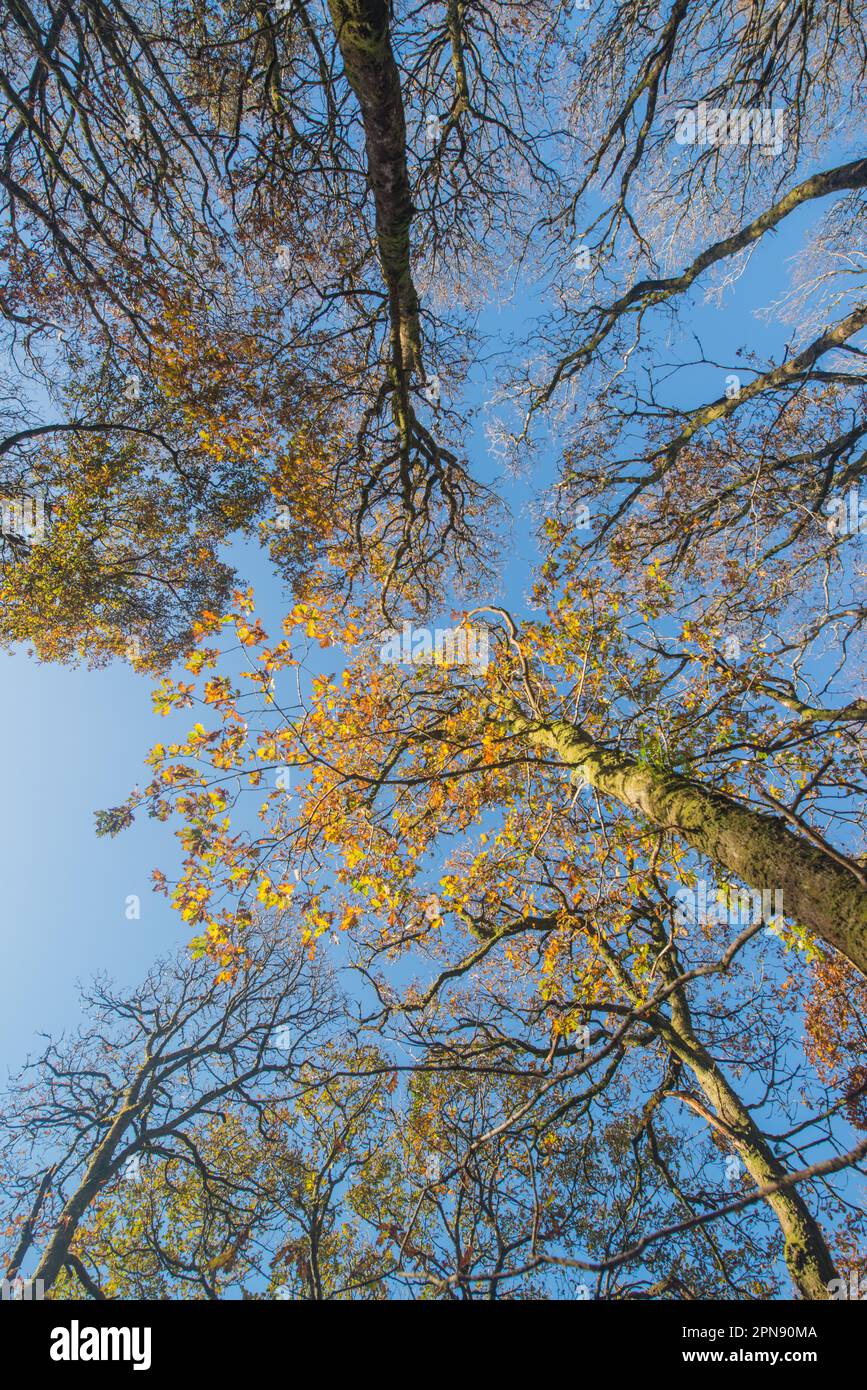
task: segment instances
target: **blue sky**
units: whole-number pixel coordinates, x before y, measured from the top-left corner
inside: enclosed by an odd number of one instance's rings
[[[142,756],[158,733],[149,700],[150,679],[119,663],[102,671],[71,670],[39,663],[22,655],[2,654],[0,712],[7,734],[4,762],[4,808],[0,855],[6,912],[2,935],[2,1008],[0,1012],[0,1059],[4,1068],[18,1065],[37,1042],[36,1033],[73,1026],[79,1017],[75,981],[103,969],[123,982],[136,983],[154,957],[182,940],[177,916],[149,888],[150,867],[175,855],[174,842],[163,826],[146,820],[115,840],[95,838],[93,810],[121,801],[141,775]],[[127,895],[141,897],[141,920],[125,918]]]
[[[154,741],[168,742],[171,726],[183,733],[200,717],[191,710],[165,722],[153,713],[149,692],[156,681],[119,661],[99,671],[45,665],[20,653],[0,653],[0,715],[7,730],[0,842],[0,862],[7,910],[0,931],[2,979],[0,994],[0,1071],[14,1070],[41,1045],[38,1034],[74,1028],[80,1019],[76,982],[102,970],[129,987],[140,980],[156,956],[181,948],[192,933],[164,899],[151,891],[151,870],[158,866],[171,877],[181,855],[170,826],[143,817],[116,839],[96,838],[93,811],[122,802],[136,783],[146,780],[143,758]],[[791,331],[755,315],[788,284],[789,258],[800,248],[814,211],[804,210],[759,245],[735,290],[728,292],[721,307],[702,302],[702,285],[672,336],[670,363],[689,360],[698,353],[692,335],[698,335],[705,353],[729,371],[738,369],[738,348],[750,349],[762,360],[777,354]],[[534,559],[532,499],[553,479],[553,456],[540,453],[526,477],[505,476],[485,447],[483,411],[470,450],[475,474],[498,485],[512,513],[513,536],[503,561],[503,591],[489,597],[522,614]],[[251,543],[235,552],[241,577],[255,584],[265,627],[271,632],[284,604],[264,556]],[[674,400],[689,406],[721,395],[724,371],[705,367],[678,374]],[[533,293],[514,305],[485,313],[484,328],[503,339],[522,330],[522,313],[537,300]],[[471,404],[482,404],[489,388],[483,380],[473,385]],[[126,916],[131,894],[140,900],[140,918]],[[766,1109],[758,1117],[773,1131],[776,1117]],[[327,652],[325,669],[333,668],[338,657]]]
[[[10,733],[6,746],[0,858],[7,910],[2,928],[2,1008],[0,1012],[0,1068],[15,1068],[38,1042],[37,1032],[73,1027],[79,1018],[75,981],[103,969],[122,982],[134,984],[155,956],[180,946],[190,934],[165,899],[150,892],[150,871],[157,865],[170,874],[180,852],[169,827],[145,818],[114,840],[95,837],[93,811],[121,802],[145,772],[141,763],[152,743],[167,736],[167,726],[152,713],[150,693],[154,680],[119,661],[104,670],[71,669],[41,664],[24,653],[1,653],[0,716]],[[722,308],[704,304],[698,294],[672,347],[672,361],[693,357],[692,331],[700,335],[706,354],[734,368],[736,349],[746,345],[762,356],[778,350],[786,332],[755,317],[755,309],[767,303],[788,280],[787,260],[801,244],[808,214],[803,212],[759,247],[735,292],[728,294]],[[505,588],[497,599],[521,613],[529,583],[532,554],[530,502],[541,481],[551,481],[550,459],[528,479],[506,479],[486,451],[481,427],[471,452],[478,476],[498,478],[513,517],[514,534],[505,569]],[[280,593],[262,556],[249,547],[243,569],[266,602],[265,622],[279,611]],[[715,398],[723,388],[712,369],[683,373],[679,386],[684,402]],[[520,305],[488,313],[486,326],[504,335],[521,330]],[[134,893],[142,900],[140,920],[126,919],[126,898]],[[185,730],[195,721],[189,710],[180,717]]]

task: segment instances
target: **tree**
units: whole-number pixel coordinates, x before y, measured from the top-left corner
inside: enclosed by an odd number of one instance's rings
[[[171,489],[169,516],[192,513],[178,534],[216,608],[225,597],[225,575],[214,563],[202,567],[201,544],[274,521],[274,500],[301,534],[289,557],[291,574],[326,556],[339,559],[350,581],[360,565],[378,576],[388,599],[392,587],[431,594],[444,565],[481,561],[486,547],[476,525],[491,502],[458,453],[462,415],[439,406],[439,378],[466,365],[466,332],[422,313],[409,262],[413,199],[424,204],[425,277],[460,284],[455,258],[515,236],[515,177],[555,178],[542,156],[546,128],[526,129],[527,104],[513,80],[513,52],[534,30],[544,73],[544,6],[519,27],[452,5],[431,29],[408,22],[402,71],[398,70],[385,6],[336,7],[327,21],[301,3],[281,8],[241,2],[190,8],[169,3],[130,8],[13,7],[4,30],[4,92],[10,104],[3,179],[9,225],[9,343],[58,403],[58,419],[36,423],[25,405],[3,443],[10,495],[56,482],[50,512],[74,528],[78,519],[64,496],[65,473],[43,450],[71,432],[82,445],[105,436],[135,453],[135,468],[114,477],[123,494],[143,476]],[[152,641],[166,595],[162,579],[140,564],[137,606],[157,606],[151,627],[120,610],[155,664],[172,659],[177,648]],[[431,144],[446,54],[456,92],[440,134]],[[176,595],[175,624],[189,635],[201,594]],[[409,83],[422,103],[410,130],[416,149],[409,158],[403,89]],[[360,67],[358,35],[374,35],[378,54],[365,74]],[[42,649],[68,655],[70,618],[56,615],[61,640]],[[133,412],[122,394],[137,389]],[[21,618],[6,636],[21,637]],[[227,458],[239,468],[213,470]],[[483,196],[483,216],[469,210]]]
[[[459,1006],[464,1027],[525,1057],[519,1075],[556,1055],[563,1036],[599,1011],[616,1025],[595,1060],[654,1043],[667,1061],[661,1096],[681,1098],[744,1165],[781,1227],[789,1273],[803,1297],[822,1298],[835,1275],[826,1237],[797,1185],[858,1163],[865,1146],[843,1138],[846,1095],[830,1099],[771,1020],[756,1021],[736,979],[762,962],[768,937],[785,946],[795,970],[814,969],[817,995],[836,948],[860,965],[859,924],[865,901],[858,865],[799,820],[797,834],[754,807],[766,779],[793,777],[795,786],[846,784],[851,749],[798,712],[791,730],[767,715],[763,690],[758,709],[744,712],[741,682],[704,702],[718,675],[713,661],[680,649],[668,671],[649,617],[664,629],[660,594],[634,619],[600,583],[592,591],[558,551],[538,588],[549,617],[518,630],[507,614],[490,614],[492,658],[482,671],[441,659],[401,667],[382,663],[377,645],[334,624],[327,613],[294,612],[278,647],[258,633],[260,667],[237,679],[208,677],[202,695],[220,711],[211,730],[199,724],[184,744],[153,750],[154,780],[122,810],[129,818],[142,803],[160,817],[180,808],[187,822],[185,872],[173,895],[184,912],[203,925],[219,951],[234,941],[254,897],[266,905],[289,893],[312,944],[339,926],[350,938],[363,980],[379,979],[379,1032],[393,1015],[421,1013],[437,1048],[451,1009]],[[793,1137],[788,1165],[738,1093],[718,1055],[731,1045],[712,1020],[744,1010],[750,1036],[768,1031],[767,1052],[740,1061],[775,1093],[778,1054],[811,1091],[817,1143],[831,1147],[816,1169]],[[315,676],[307,708],[288,717],[268,694],[280,669],[303,662],[303,627],[319,639],[354,642],[355,653],[341,680]],[[260,803],[266,832],[249,834],[240,804],[270,768],[293,764],[305,780],[294,815],[279,788]],[[437,985],[395,994],[386,976],[370,976],[378,957],[416,956],[443,962]],[[447,1054],[446,1068],[488,1070],[485,1046],[471,1033]],[[530,1018],[543,1037],[514,1039],[510,1019],[525,988],[538,998]],[[164,683],[165,706],[197,701],[196,685]],[[470,1002],[439,998],[448,980],[467,977]],[[786,962],[770,971],[770,1010],[786,986]],[[824,882],[839,883],[843,908],[823,914]],[[711,982],[735,973],[734,993],[715,1002]],[[252,629],[243,611],[223,620],[242,637]],[[699,1089],[679,1095],[671,1082],[685,1071]],[[707,1040],[695,1032],[694,1009],[712,1024]],[[714,875],[703,902],[696,886],[702,872]],[[695,977],[703,987],[692,1004],[684,990]],[[741,721],[749,737],[748,757],[738,747]],[[259,717],[250,702],[257,690],[265,693]],[[287,878],[289,857],[301,882]]]
[[[65,1269],[92,1292],[78,1248],[86,1252],[88,1222],[104,1223],[105,1200],[138,1180],[151,1162],[161,1166],[187,1201],[186,1189],[205,1190],[211,1204],[209,1228],[201,1234],[207,1250],[215,1235],[240,1242],[246,1228],[238,1215],[241,1174],[213,1165],[215,1143],[239,1122],[255,1127],[271,1108],[298,1093],[301,1072],[334,1022],[339,1003],[326,973],[301,950],[284,923],[251,932],[244,966],[230,978],[216,977],[210,963],[184,954],[176,961],[158,963],[138,989],[127,995],[100,979],[82,996],[93,1021],[89,1028],[49,1046],[16,1078],[3,1107],[2,1130],[7,1174],[7,1229],[13,1236],[6,1277],[14,1278],[34,1246],[38,1252],[32,1276],[50,1290]]]
[[[326,1045],[303,1070],[303,1083],[292,1098],[276,1098],[257,1115],[229,1100],[223,1112],[187,1131],[188,1147],[195,1147],[195,1164],[176,1154],[153,1154],[136,1180],[107,1186],[76,1233],[76,1256],[54,1296],[71,1297],[78,1292],[110,1298],[160,1297],[219,1299],[240,1291],[242,1298],[319,1299],[381,1297],[390,1263],[377,1243],[377,1224],[386,1203],[397,1203],[401,1180],[394,1164],[394,1146],[383,1122],[389,1075],[372,1052],[362,1056]]]
[[[317,1088],[306,1142],[283,1106],[260,1164],[245,1107],[233,1119],[245,1194],[212,1214],[197,1172],[176,1190],[175,1154],[162,1155],[146,1205],[116,1193],[86,1238],[123,1289],[156,1279],[219,1297],[214,1258],[303,1296],[528,1297],[588,1276],[607,1297],[829,1295],[836,1271],[861,1258],[864,1228],[850,1189],[863,1158],[864,1037],[857,1021],[867,967],[867,870],[862,856],[865,704],[857,676],[864,624],[859,483],[864,474],[863,273],[857,245],[867,164],[836,137],[862,122],[867,43],[858,7],[623,1],[577,17],[561,4],[446,0],[414,8],[357,0],[173,4],[118,8],[13,5],[3,33],[6,320],[13,367],[31,372],[56,409],[3,392],[2,489],[16,517],[39,499],[44,528],[4,527],[0,636],[51,658],[104,660],[129,649],[155,672],[184,655],[155,692],[158,713],[196,708],[190,734],[150,752],[150,784],[97,821],[113,834],[144,810],[165,822],[177,813],[186,861],[170,892],[208,969],[243,973],[256,914],[288,912],[304,949],[353,971],[353,1034],[321,1053],[337,1066]],[[539,564],[524,607],[502,605],[500,506],[470,448],[481,383],[498,385],[489,434],[524,477],[552,445],[557,475],[537,496]],[[791,287],[765,310],[775,332],[724,361],[693,332],[696,294],[729,304],[750,258],[783,233],[802,247]],[[234,536],[264,541],[287,588],[283,631],[272,641],[223,553]],[[203,1237],[195,1252],[163,1234],[192,1205]],[[522,317],[511,342],[486,302],[510,294]],[[48,1200],[41,1168],[22,1187],[20,1220],[35,1199]],[[443,600],[456,612],[443,644],[427,625]],[[268,1257],[249,1259],[250,1198]],[[410,655],[382,623],[410,626]],[[293,769],[294,802],[278,774]]]

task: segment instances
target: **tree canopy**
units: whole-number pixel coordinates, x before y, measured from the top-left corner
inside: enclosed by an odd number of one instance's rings
[[[155,676],[154,709],[170,726],[129,798],[97,812],[97,833],[117,835],[148,814],[180,838],[182,872],[153,876],[187,925],[186,949],[128,997],[102,980],[88,996],[94,1028],[51,1045],[10,1088],[0,1121],[12,1181],[4,1215],[9,1278],[30,1263],[53,1297],[831,1299],[865,1260],[867,864],[864,849],[865,226],[867,38],[862,7],[748,0],[614,0],[591,7],[550,0],[327,0],[10,2],[0,37],[3,371],[0,417],[0,640],[45,660],[96,665],[124,657]]]

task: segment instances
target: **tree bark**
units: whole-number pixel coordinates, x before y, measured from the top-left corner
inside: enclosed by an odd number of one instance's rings
[[[348,82],[359,103],[365,135],[368,175],[374,196],[378,253],[388,293],[392,330],[392,344],[398,368],[406,373],[415,372],[423,376],[419,319],[419,302],[412,276],[410,256],[410,230],[414,211],[408,175],[406,152],[406,124],[399,71],[391,48],[387,4],[382,0],[329,0],[329,8]]]
[[[647,1012],[648,1022],[669,1049],[692,1073],[715,1112],[717,1120],[700,1110],[704,1118],[726,1137],[759,1188],[786,1178],[788,1169],[777,1158],[743,1102],[731,1086],[714,1058],[696,1036],[683,985],[672,990],[670,1019],[660,1009]],[[792,1281],[804,1300],[830,1300],[829,1284],[838,1276],[821,1229],[799,1192],[793,1187],[769,1194],[765,1200],[774,1213],[784,1237],[784,1258]],[[644,1002],[626,970],[606,941],[601,941],[601,949],[626,993],[638,1007]],[[667,954],[659,956],[665,981],[673,986],[680,972],[676,951],[661,932],[659,944]],[[690,1104],[692,1098],[680,1096]]]
[[[80,1183],[64,1204],[60,1216],[36,1268],[33,1278],[44,1280],[45,1291],[49,1290],[70,1257],[70,1250],[81,1220],[94,1198],[110,1176],[115,1156],[138,1110],[137,1099],[142,1079],[139,1075],[127,1091],[122,1108],[112,1121],[108,1131],[91,1158]]]
[[[45,1198],[50,1188],[55,1170],[53,1166],[46,1170],[42,1178],[28,1216],[24,1223],[14,1251],[7,1266],[5,1276],[6,1280],[11,1281],[17,1277],[20,1268],[33,1242],[36,1223]]]
[[[789,830],[781,819],[737,804],[721,793],[699,785],[672,771],[657,771],[631,757],[605,748],[577,726],[565,720],[542,721],[529,719],[515,704],[508,721],[512,731],[533,747],[551,750],[566,764],[579,770],[591,786],[645,816],[655,826],[678,834],[696,850],[755,888],[782,891],[784,913],[811,930],[850,960],[862,974],[867,975],[867,893],[847,867]]]
[[[651,1019],[652,1024],[675,1055],[688,1066],[717,1115],[734,1149],[759,1188],[785,1178],[788,1170],[780,1162],[755,1124],[750,1113],[728,1082],[715,1061],[693,1034],[687,1035],[658,1019]],[[831,1296],[828,1286],[837,1274],[821,1229],[796,1189],[792,1187],[768,1195],[765,1200],[776,1216],[785,1240],[784,1256],[792,1281],[804,1299],[827,1301]]]

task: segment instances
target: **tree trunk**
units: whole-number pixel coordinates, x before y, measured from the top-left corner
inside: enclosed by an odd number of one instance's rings
[[[690,1069],[717,1116],[717,1128],[723,1132],[757,1186],[763,1187],[786,1177],[787,1170],[773,1152],[744,1103],[730,1085],[715,1060],[695,1034],[684,988],[680,986],[671,993],[671,1018],[658,1009],[647,1014],[648,1022],[674,1055]],[[784,1257],[792,1281],[804,1300],[830,1300],[829,1284],[838,1277],[822,1231],[795,1187],[769,1194],[764,1200],[773,1211],[784,1237]],[[629,975],[607,942],[601,941],[601,949],[626,993],[638,1007],[644,1002]],[[681,972],[676,953],[662,932],[660,944],[667,954],[659,957],[666,982],[673,985]]]
[[[779,818],[736,804],[721,793],[703,787],[674,772],[653,770],[630,756],[608,750],[576,726],[562,719],[544,722],[527,718],[516,705],[508,720],[511,730],[533,747],[550,749],[565,763],[579,770],[593,787],[638,812],[661,829],[675,832],[696,850],[755,888],[782,891],[784,913],[808,928],[848,958],[862,974],[867,975],[867,893],[845,866],[790,831]]]
[[[399,73],[390,43],[387,3],[382,0],[329,0],[329,8],[348,81],[358,101],[365,133],[368,175],[374,196],[378,253],[389,297],[393,346],[399,367],[406,373],[416,372],[423,377],[419,320],[419,301],[412,277],[410,257],[410,233],[413,211],[406,156],[406,125]]]
[[[124,1106],[114,1119],[106,1135],[94,1153],[78,1186],[65,1203],[53,1231],[32,1278],[44,1280],[45,1291],[49,1290],[69,1258],[70,1249],[82,1217],[109,1176],[115,1155],[123,1140],[125,1132],[134,1120],[137,1108],[134,1098],[141,1082],[138,1077],[126,1094]]]
[[[684,1039],[678,1031],[656,1020],[651,1021],[673,1053],[688,1066],[723,1125],[733,1147],[756,1185],[761,1187],[778,1181],[786,1176],[787,1170],[779,1161],[756,1126],[748,1110],[729,1084],[713,1058],[695,1038]],[[775,1214],[785,1240],[784,1256],[792,1281],[804,1299],[825,1300],[831,1297],[828,1286],[837,1274],[821,1230],[798,1191],[793,1187],[770,1194],[764,1199]]]

